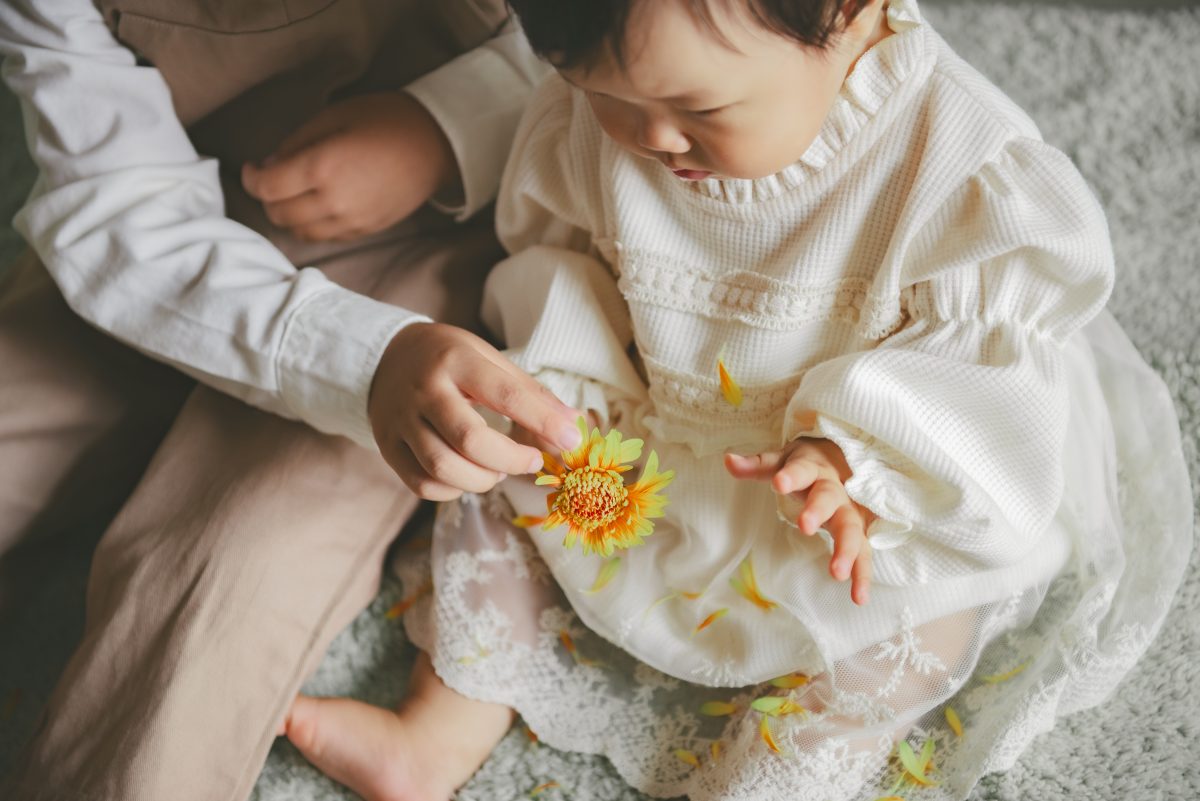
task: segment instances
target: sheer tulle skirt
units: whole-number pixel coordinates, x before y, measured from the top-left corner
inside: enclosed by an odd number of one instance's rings
[[[963,799],[982,774],[1009,768],[1034,736],[1052,728],[1057,717],[1104,701],[1153,640],[1181,580],[1192,538],[1192,504],[1174,408],[1161,380],[1146,366],[1112,318],[1105,313],[1071,343],[1068,350],[1073,405],[1066,457],[1067,488],[1058,521],[1069,542],[1069,556],[1053,580],[1034,583],[1010,596],[919,624],[899,609],[896,634],[834,663],[822,673],[733,689],[689,683],[649,668],[585,627],[567,602],[525,531],[511,526],[512,511],[499,491],[440,506],[429,559],[406,554],[395,566],[413,603],[404,620],[410,637],[426,651],[445,684],[467,696],[512,706],[541,740],[559,749],[605,755],[630,784],[653,796],[736,801],[875,798],[908,793],[922,774],[921,799]]]

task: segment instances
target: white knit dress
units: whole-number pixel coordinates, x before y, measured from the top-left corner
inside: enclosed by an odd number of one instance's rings
[[[448,685],[469,696],[513,705],[542,740],[564,749],[605,754],[629,783],[654,796],[708,799],[964,798],[982,772],[1007,768],[1032,736],[1051,727],[1056,715],[1101,702],[1151,642],[1178,584],[1191,539],[1191,504],[1176,419],[1165,389],[1103,309],[1114,277],[1104,214],[1069,159],[1043,142],[1028,116],[954,54],[906,0],[888,9],[893,33],[860,59],[815,142],[800,161],[765,179],[682,181],[660,164],[627,154],[602,134],[581,94],[553,76],[533,99],[519,132],[498,205],[498,228],[511,257],[496,267],[487,286],[484,317],[514,360],[566,401],[645,443],[675,475],[665,514],[643,545],[608,558],[563,546],[563,532],[512,527],[515,514],[544,515],[547,489],[514,477],[486,498],[467,497],[439,511],[430,563],[405,558],[397,568],[416,601],[405,622]],[[861,609],[828,573],[828,540],[800,536],[767,484],[732,479],[721,454],[775,449],[801,435],[836,441],[853,471],[848,494],[874,512],[872,600]],[[893,758],[900,740],[935,753],[923,787]],[[770,606],[754,604],[731,583],[746,562]],[[741,386],[745,402],[734,408],[719,391],[718,357]],[[751,703],[768,695],[792,701],[791,714],[765,715]],[[964,729],[959,736],[943,714],[947,702]]]

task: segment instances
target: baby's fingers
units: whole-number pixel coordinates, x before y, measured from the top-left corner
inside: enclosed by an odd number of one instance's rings
[[[793,457],[785,462],[775,474],[772,483],[773,489],[780,494],[809,490],[820,477],[820,467],[812,461],[806,459]]]
[[[797,522],[802,532],[810,535],[815,533],[827,521],[831,520],[841,507],[848,505],[849,501],[841,484],[831,479],[817,479],[808,489],[804,507]]]
[[[733,477],[741,479],[762,480],[771,480],[780,469],[784,458],[783,454],[778,451],[745,456],[731,453],[725,455],[724,463],[727,470]]]
[[[852,570],[851,577],[852,582],[851,591],[852,600],[860,606],[865,605],[869,599],[869,591],[872,575],[872,552],[869,540],[865,540]]]
[[[871,575],[871,556],[869,543],[866,536],[861,517],[853,507],[847,505],[839,508],[829,521],[828,527],[834,543],[834,551],[830,564],[830,574],[839,581],[851,578],[851,597],[855,603],[862,605],[867,602]]]

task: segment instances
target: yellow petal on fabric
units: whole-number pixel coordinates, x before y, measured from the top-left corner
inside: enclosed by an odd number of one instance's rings
[[[718,741],[713,741],[710,745],[710,750],[711,758],[714,762],[716,760],[720,757],[721,751],[721,743]]]
[[[800,705],[795,703],[789,699],[785,699],[784,703],[777,712],[777,716],[784,716],[794,714],[798,714],[807,715],[808,711],[807,709]]]
[[[642,619],[643,623],[645,620],[653,610],[663,603],[672,599],[678,597],[678,593],[673,591],[650,603],[642,614]]]
[[[764,715],[760,721],[760,735],[762,739],[771,750],[776,753],[781,753],[781,750],[772,733],[769,722],[772,718]]]
[[[696,754],[686,749],[676,749],[673,754],[680,760],[693,767],[698,768],[700,765],[700,761]]]
[[[893,795],[885,796],[874,799],[874,801],[905,801],[904,797]]]
[[[791,689],[806,685],[810,680],[807,675],[799,673],[796,673],[785,676],[778,677],[768,682],[773,686],[784,689]]]
[[[930,738],[924,742],[921,753],[918,759],[922,773],[927,773],[931,768],[935,745],[933,740]]]
[[[956,736],[961,738],[963,735],[963,727],[959,717],[952,707],[946,705],[944,713],[947,723]]]
[[[692,601],[702,598],[703,592],[699,592],[679,591],[676,595],[687,600]]]
[[[719,357],[717,363],[720,386],[721,392],[726,401],[736,408],[741,406],[743,400],[743,394],[741,388],[728,372],[725,366],[723,359]]]
[[[751,704],[751,708],[768,716],[781,717],[793,714],[807,714],[807,709],[785,697],[775,696],[766,696],[754,700]]]
[[[559,631],[559,637],[560,641],[568,653],[575,656],[576,651],[576,647],[569,633],[564,630]]]
[[[552,780],[539,785],[531,790],[529,794],[530,797],[536,797],[547,790],[560,787],[558,782]]]
[[[724,616],[729,612],[729,608],[721,608],[709,615],[701,621],[693,631],[693,635],[707,628],[717,620]]]
[[[701,705],[700,710],[700,714],[712,717],[721,717],[730,715],[737,711],[739,707],[733,703],[718,701],[709,701]]]
[[[539,740],[538,735],[527,725],[523,727],[523,732],[532,745],[538,744]]]
[[[432,591],[433,587],[432,579],[423,585],[415,592],[411,595],[398,601],[385,612],[385,618],[390,620],[398,618],[406,612],[422,597],[426,594]]]
[[[521,515],[516,517],[512,521],[513,525],[520,528],[531,528],[543,524],[546,518],[537,516],[527,515]]]
[[[1008,680],[1016,676],[1025,670],[1029,665],[1031,661],[1026,661],[1009,671],[1002,673],[982,677],[982,681],[991,684],[997,684]]]
[[[786,702],[785,698],[774,696],[769,696],[756,699],[751,703],[751,708],[766,715],[777,715]]]
[[[925,775],[925,767],[915,753],[907,741],[901,740],[897,746],[897,752],[907,778],[923,786],[931,787],[937,785]]]
[[[770,611],[778,605],[764,597],[759,590],[752,566],[751,557],[747,556],[740,564],[736,575],[730,578],[730,584],[739,594],[764,611]]]
[[[600,570],[591,588],[584,592],[588,594],[593,594],[597,593],[606,587],[617,573],[620,567],[621,561],[621,557],[616,557],[606,561]]]

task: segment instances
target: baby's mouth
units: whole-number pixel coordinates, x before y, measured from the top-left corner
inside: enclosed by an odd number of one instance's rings
[[[708,171],[684,169],[677,169],[671,168],[673,173],[678,177],[685,180],[701,180],[710,176],[712,173]]]

